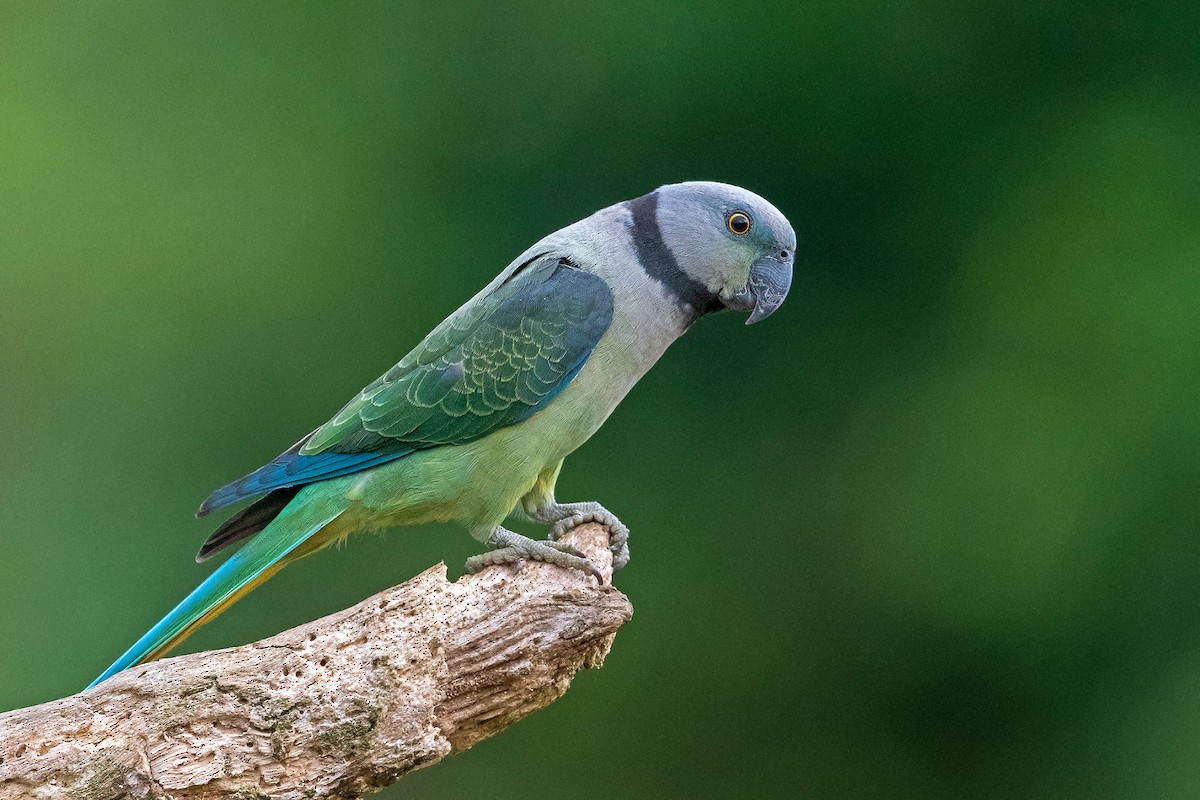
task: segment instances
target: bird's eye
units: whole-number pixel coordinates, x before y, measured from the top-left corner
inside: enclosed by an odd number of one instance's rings
[[[726,220],[728,229],[733,233],[739,235],[744,235],[750,230],[751,224],[751,220],[749,216],[743,212],[734,212],[728,215]]]

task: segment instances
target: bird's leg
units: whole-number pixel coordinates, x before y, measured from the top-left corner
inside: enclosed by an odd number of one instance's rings
[[[526,511],[527,515],[535,522],[554,524],[548,538],[555,542],[573,528],[588,522],[594,522],[609,528],[609,546],[613,554],[613,569],[618,571],[628,563],[630,556],[628,543],[629,529],[612,513],[596,502],[560,503],[552,502],[544,507]]]
[[[497,548],[469,558],[465,564],[465,572],[476,573],[490,565],[511,563],[524,559],[533,560],[587,572],[596,577],[599,582],[603,584],[603,576],[587,557],[572,545],[555,541],[542,541],[534,540],[498,525],[493,530],[487,542]]]

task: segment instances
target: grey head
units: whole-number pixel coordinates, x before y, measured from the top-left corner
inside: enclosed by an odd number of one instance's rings
[[[737,186],[713,182],[687,182],[663,186],[648,194],[625,203],[631,214],[631,233],[641,264],[649,276],[663,284],[689,314],[696,316],[725,308],[751,312],[746,324],[752,324],[766,318],[781,306],[790,287],[797,235],[783,214],[765,199]]]

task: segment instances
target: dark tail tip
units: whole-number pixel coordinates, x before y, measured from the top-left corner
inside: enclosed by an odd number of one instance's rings
[[[253,536],[265,528],[291,501],[302,488],[297,486],[280,489],[271,492],[232,516],[218,527],[203,544],[196,557],[197,562],[202,563],[220,550],[234,543]]]
[[[196,517],[199,518],[206,516],[217,509],[235,502],[237,498],[237,493],[235,489],[237,482],[224,486],[212,492],[201,504],[196,513]]]

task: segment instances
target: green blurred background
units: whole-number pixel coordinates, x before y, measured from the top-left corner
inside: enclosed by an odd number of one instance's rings
[[[566,698],[473,750],[406,778],[382,797],[655,797],[1182,798],[1200,795],[1200,69],[1197,6],[1056,5],[1026,0],[987,6],[948,3],[608,4],[588,11],[555,5],[6,4],[0,19],[0,711],[77,692],[211,570],[191,558],[213,525],[190,516],[207,491],[259,465],[327,417],[535,239],[598,208],[680,179],[730,180],[765,195],[793,219],[802,243],[791,298],[768,323],[747,330],[737,315],[706,319],[676,346],[562,472],[560,498],[603,500],[633,528],[633,562],[616,580],[637,608],[602,671],[581,674]],[[187,642],[187,651],[244,643],[347,606],[444,558],[455,575],[476,546],[462,530],[447,526],[358,538],[287,570]]]

